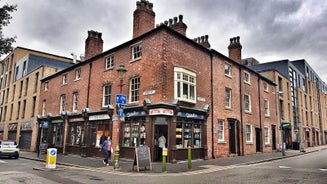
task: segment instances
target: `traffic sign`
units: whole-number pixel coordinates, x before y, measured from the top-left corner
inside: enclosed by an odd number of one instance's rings
[[[118,111],[118,116],[124,116],[124,112],[123,108],[119,108]]]
[[[127,99],[126,95],[122,94],[116,94],[116,104],[122,104],[126,105],[127,101]]]
[[[51,151],[50,149],[50,154],[51,156],[55,156],[56,154],[56,150],[52,149]]]

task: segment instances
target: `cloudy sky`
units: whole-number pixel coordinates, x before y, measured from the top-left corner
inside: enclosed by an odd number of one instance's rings
[[[184,23],[188,25],[187,36],[191,39],[208,34],[211,47],[223,54],[228,55],[227,47],[229,43],[229,38],[236,36],[241,36],[242,52],[242,58],[254,57],[261,62],[266,62],[285,59],[293,60],[305,59],[324,81],[327,82],[327,60],[324,56],[327,51],[327,0],[322,0],[150,0],[154,5],[154,10],[156,14],[156,25],[180,14],[184,15]],[[0,5],[8,3],[18,5],[18,11],[14,12],[10,25],[4,28],[4,36],[17,36],[16,46],[25,47],[67,57],[72,57],[69,53],[84,54],[84,45],[88,30],[94,30],[102,33],[105,51],[132,39],[132,28],[133,12],[136,7],[136,0],[32,0],[0,0]]]

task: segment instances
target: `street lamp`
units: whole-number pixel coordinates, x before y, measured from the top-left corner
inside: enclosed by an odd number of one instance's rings
[[[120,149],[119,148],[120,130],[120,122],[121,120],[120,113],[118,113],[122,111],[120,104],[116,104],[118,108],[117,108],[117,119],[118,117],[117,124],[117,143],[115,148],[114,161],[115,159],[114,169],[118,169],[119,167],[119,153]],[[122,87],[124,86],[123,82],[124,76],[127,71],[124,65],[125,64],[120,64],[116,71],[117,71],[120,82],[118,86],[120,87],[120,94],[122,94]]]
[[[120,80],[120,84],[119,85],[120,89],[120,93],[122,93],[122,87],[124,86],[123,81],[124,76],[127,71],[124,65],[125,64],[120,64],[118,68],[117,67],[118,76]]]

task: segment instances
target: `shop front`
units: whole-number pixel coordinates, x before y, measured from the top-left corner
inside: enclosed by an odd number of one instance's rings
[[[32,133],[34,125],[34,122],[30,121],[25,121],[27,122],[21,122],[20,133],[20,139],[19,141],[20,149],[27,151],[30,151],[30,149],[32,141]]]
[[[169,104],[151,104],[146,106],[130,107],[124,107],[125,121],[121,123],[120,145],[121,149],[120,155],[124,158],[133,159],[135,150],[141,143],[144,139],[145,144],[150,147],[151,160],[155,162],[157,161],[161,161],[162,156],[159,141],[160,136],[164,136],[166,141],[164,145],[168,150],[168,162],[176,162],[182,160],[187,160],[187,155],[188,149],[192,149],[192,159],[204,159],[206,155],[206,123],[207,111],[199,109],[194,109],[179,107]]]

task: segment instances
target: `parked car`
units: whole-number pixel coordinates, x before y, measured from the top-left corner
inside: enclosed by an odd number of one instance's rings
[[[17,141],[7,140],[1,140],[0,143],[0,154],[1,158],[3,156],[11,157],[9,158],[14,157],[16,159],[20,158],[19,157],[20,151],[16,142]]]

